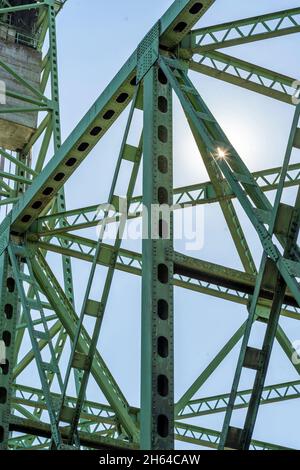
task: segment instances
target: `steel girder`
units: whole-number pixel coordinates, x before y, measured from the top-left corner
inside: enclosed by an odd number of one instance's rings
[[[230,300],[234,300],[238,303],[247,303],[248,296],[254,292],[255,279],[255,275],[241,271],[183,255],[179,253],[175,253],[174,258],[174,281],[175,285],[208,293],[215,296]],[[47,251],[66,255],[75,258],[87,261],[92,262],[97,243],[93,240],[73,235],[62,235],[54,238],[52,243],[40,241],[35,244],[40,248]],[[98,265],[109,266],[110,260],[112,256],[117,255],[116,265],[116,269],[133,274],[141,275],[142,261],[142,254],[121,248],[116,254],[112,247],[104,244],[102,253],[97,261]],[[287,293],[285,300],[287,305],[294,308],[284,309],[283,315],[298,319],[298,304],[292,296]],[[265,289],[262,293],[262,298],[266,301],[271,299],[272,295],[271,289]],[[68,242],[67,248],[62,246],[61,242],[61,238]]]
[[[187,419],[209,414],[212,414],[226,411],[230,394],[223,394],[210,397],[194,399],[189,401],[176,417],[177,420],[182,419]],[[286,400],[299,398],[299,388],[300,382],[296,381],[294,382],[290,382],[274,385],[264,387],[264,391],[261,400],[261,405],[264,404],[272,403]],[[235,405],[235,409],[247,408],[252,390],[248,389],[243,391],[238,392],[239,401]]]
[[[147,228],[147,234],[143,240],[142,285],[142,333],[141,356],[141,449],[146,450],[172,448],[174,444],[174,356],[173,333],[174,326],[173,305],[173,213],[168,220],[163,220],[161,214],[157,213],[158,218],[154,220],[153,207],[159,205],[172,205],[173,167],[172,88],[158,66],[154,65],[146,74],[144,82],[144,131],[143,154],[143,201],[147,212],[144,216],[143,221]]]
[[[114,447],[128,446],[128,443],[120,437],[116,439],[116,443],[112,440],[107,442],[105,436],[101,437],[100,433],[110,430],[117,433],[116,429],[118,422],[112,408],[106,405],[86,401],[86,411],[82,413],[80,424],[80,433],[83,432],[87,447],[107,446]],[[190,427],[178,421],[185,417],[189,418],[201,415],[223,412],[227,402],[229,394],[225,394],[213,397],[209,397],[191,401],[178,417],[175,423],[175,439],[180,440],[191,438],[190,442],[200,446],[203,445],[204,437],[199,439],[190,431],[199,432],[201,428],[194,426]],[[284,383],[265,387],[262,404],[265,404],[292,399],[299,398],[300,394],[299,389],[299,381],[294,382]],[[16,385],[15,390],[16,395],[12,400],[15,407],[19,405],[28,408],[40,408],[45,409],[45,405],[41,391],[33,388]],[[27,448],[24,442],[25,436],[20,436],[10,440],[10,447],[17,449]],[[27,415],[28,420],[12,420],[14,426],[23,424],[22,432],[33,432],[34,428],[30,429],[30,419]],[[236,405],[237,408],[242,408],[247,406],[247,402],[250,391],[246,390],[240,392],[241,403]],[[202,427],[202,432],[208,436],[213,436],[215,432]],[[73,404],[77,401],[75,398],[67,397],[68,403]],[[266,449],[281,448],[270,444],[265,444]],[[263,442],[253,441],[252,446],[257,442],[257,448],[262,448]],[[97,442],[93,441],[92,437],[95,432],[100,440]],[[35,429],[36,435],[43,435],[39,430],[39,425]],[[60,399],[59,395],[53,394],[54,399],[59,403]],[[137,409],[132,409],[132,413],[137,416],[140,411]],[[85,431],[88,422],[92,427],[89,431]],[[44,446],[49,447],[49,440]]]
[[[299,20],[300,8],[295,8],[262,15],[221,24],[193,30],[183,41],[196,52],[202,52],[244,44],[251,42],[277,37],[294,33],[300,32],[300,24]]]
[[[7,16],[27,10],[34,9],[38,11],[34,36],[26,39],[26,45],[41,51],[46,37],[49,38],[48,49],[42,63],[42,75],[40,87],[35,87],[29,84],[14,68],[1,61],[0,67],[27,90],[28,95],[15,93],[8,88],[7,95],[19,101],[14,109],[0,109],[5,117],[5,111],[21,113],[28,112],[34,109],[38,111],[46,111],[47,113],[28,143],[14,155],[2,149],[1,154],[4,161],[8,161],[15,166],[15,174],[2,173],[1,177],[8,180],[8,184],[4,183],[7,191],[6,198],[1,202],[8,205],[16,203],[19,198],[42,168],[51,139],[55,150],[61,145],[60,130],[57,59],[56,26],[55,16],[61,8],[63,2],[48,0],[12,7],[7,3],[1,6],[1,18],[4,17],[4,25]],[[49,412],[52,423],[53,435],[59,438],[54,429],[55,416],[50,403],[48,385],[51,386],[55,374],[59,373],[58,366],[54,369],[54,364],[51,364],[51,371],[45,368],[40,356],[37,360],[37,365],[41,373],[42,380]],[[26,316],[25,297],[26,296],[29,308],[34,310],[38,293],[34,289],[35,283],[30,273],[30,286],[26,294],[21,290],[23,299],[23,309],[22,316],[17,320],[21,325]],[[48,318],[42,315],[41,321],[34,320],[31,325],[33,333],[32,338],[35,344],[37,339],[36,334],[45,335],[42,341],[49,343],[50,335],[46,338],[47,324]],[[18,336],[14,334],[12,344],[15,348],[14,355],[10,362],[13,365],[17,357],[24,330],[18,328]],[[51,352],[53,360],[59,357],[63,343],[67,339],[61,330],[59,344]],[[37,161],[35,169],[30,168],[31,161],[32,147],[41,138],[41,142],[37,148]],[[20,289],[22,284],[21,277],[25,275],[20,272],[20,263],[14,258],[15,273]],[[55,210],[61,209],[65,207],[64,195],[62,191],[59,198],[59,204]],[[72,277],[70,265],[68,268],[68,275],[65,279],[66,284],[70,285]],[[40,328],[42,324],[46,328],[46,332],[37,332],[34,328]],[[16,35],[16,42],[24,43],[24,37]],[[45,90],[48,83],[50,84],[50,96],[45,95]],[[69,261],[64,258],[63,263],[65,268]],[[44,302],[40,302],[39,307],[42,311]],[[72,292],[69,288],[69,298],[72,299]],[[35,420],[40,416],[36,409]],[[7,439],[4,439],[4,446],[7,446]],[[34,347],[35,351],[38,355],[38,348]],[[11,253],[10,262],[12,258],[15,254]],[[15,315],[19,314],[19,308]],[[14,186],[10,182],[15,182]]]
[[[98,259],[101,255],[103,248],[103,238],[105,230],[105,223],[103,223],[96,246],[88,281],[87,288],[73,342],[68,367],[66,374],[63,392],[59,414],[59,421],[66,421],[70,423],[69,443],[72,444],[77,440],[77,446],[80,447],[80,442],[76,435],[76,431],[84,401],[87,387],[92,366],[92,361],[96,351],[110,288],[112,282],[115,269],[114,256],[110,259],[107,273],[103,289],[100,297],[100,301],[92,300],[91,293],[93,286],[98,283],[97,272]],[[110,192],[109,202],[110,207],[114,202],[116,188],[122,163],[126,156],[127,141],[139,94],[139,89],[137,89],[132,105],[124,137],[122,143],[118,161]],[[81,370],[81,377],[77,392],[78,398],[75,406],[71,409],[65,406],[64,401],[70,380],[71,370]],[[136,147],[131,147],[134,151],[134,155],[126,198],[130,200],[135,186],[141,158],[141,140]],[[96,318],[91,337],[90,344],[87,352],[83,353],[80,349],[80,338],[84,333],[84,324],[89,317]],[[121,244],[122,234],[122,228],[120,223],[120,230],[113,246],[113,252],[118,252]]]
[[[161,65],[177,94],[188,117],[196,140],[203,153],[209,152],[217,165],[221,170],[238,198],[261,240],[262,245],[268,256],[277,264],[281,273],[297,302],[300,306],[300,289],[297,280],[297,269],[291,267],[293,262],[285,259],[271,239],[270,235],[263,223],[269,223],[272,210],[272,206],[253,178],[246,166],[212,115],[184,72],[185,67],[178,61],[172,60],[161,60]],[[217,158],[218,149],[222,149],[232,155],[230,167],[224,158]],[[283,247],[285,242],[281,234],[281,230],[278,224],[274,231]],[[179,78],[172,74],[170,67],[175,67],[180,74]],[[296,260],[300,249],[295,244]],[[293,147],[293,142],[289,145]]]
[[[4,450],[8,448],[9,427],[9,418],[11,405],[13,377],[13,367],[15,356],[15,335],[18,312],[18,300],[15,277],[9,264],[7,249],[1,255],[0,260],[1,294],[0,339],[5,342],[6,354],[5,360],[1,359],[1,373],[0,394],[1,398],[0,411],[0,449]]]
[[[251,302],[250,313],[243,338],[242,347],[227,409],[219,446],[220,449],[228,448],[245,449],[249,447],[257,415],[260,399],[278,323],[280,313],[287,285],[291,290],[299,306],[300,304],[300,288],[298,282],[298,270],[299,250],[297,243],[299,229],[298,196],[294,208],[280,203],[285,176],[293,148],[298,148],[298,136],[299,106],[297,106],[275,201],[274,209],[270,205],[239,156],[229,141],[186,75],[184,64],[174,60],[165,60],[161,59],[160,63],[163,71],[174,88],[188,118],[193,132],[205,162],[209,154],[211,161],[211,166],[215,165],[223,174],[236,194],[260,237],[264,251],[264,256],[257,280],[253,298]],[[230,427],[230,421],[243,366],[257,371],[245,422],[245,427],[241,429]],[[262,291],[271,281],[274,292],[262,350],[247,346],[250,336],[252,326],[255,319],[256,310]],[[284,249],[283,256],[271,239],[275,233]],[[270,219],[264,218],[264,222],[270,226],[269,233],[265,228],[261,219],[257,213],[270,214]]]
[[[34,274],[40,285],[48,286],[44,293],[50,303],[56,312],[61,324],[66,330],[73,342],[77,331],[78,317],[75,312],[72,305],[68,300],[65,294],[42,255],[38,256],[33,264]],[[129,413],[129,405],[127,401],[98,351],[96,351],[93,358],[91,371],[96,381],[110,404],[111,404],[118,415],[121,423],[128,434],[135,441],[138,435],[138,430]],[[81,354],[87,355],[91,341],[90,337],[84,328],[81,328],[80,336],[78,339],[78,349]]]
[[[137,78],[136,71],[138,60],[139,47],[131,56],[108,86],[46,166],[41,174],[37,177],[24,197],[12,210],[12,231],[20,234],[27,230],[50,202],[54,196],[96,144],[103,136],[127,106],[134,94]],[[168,48],[175,48],[191,28],[214,2],[214,0],[204,0],[200,9],[193,10],[194,1],[179,1],[174,2],[161,19],[159,25],[159,41],[161,46]],[[147,42],[148,36],[143,41]]]
[[[217,431],[200,427],[178,423],[175,428],[175,436],[177,440],[210,448],[217,449],[220,433]],[[92,434],[85,432],[79,432],[82,445],[86,448],[105,450],[137,450],[137,446],[116,438],[103,436],[100,433]],[[10,430],[24,433],[32,433],[32,435],[40,436],[47,439],[51,438],[50,428],[48,424],[20,417],[12,416],[10,420]],[[254,450],[293,450],[286,447],[261,441],[253,440],[251,448]],[[46,443],[36,447],[36,450],[49,447],[49,439]],[[67,437],[68,433],[68,428],[62,429],[62,435]],[[21,446],[17,449],[22,449]]]
[[[208,448],[214,449],[218,449],[220,438],[220,432],[213,430],[191,425],[191,424],[176,423],[175,433],[176,439],[185,442],[202,446]],[[255,440],[251,440],[251,450],[292,450],[292,449],[282,446]]]
[[[230,393],[213,396],[189,400],[176,416],[176,421],[188,418],[193,418],[198,416],[218,413],[222,413],[226,408]],[[300,380],[265,386],[261,404],[267,404],[300,398]],[[14,392],[14,396],[12,396],[12,406],[19,405],[26,407],[46,409],[46,405],[43,400],[43,394],[41,390],[32,387],[14,384],[13,388]],[[108,405],[85,400],[86,410],[82,412],[81,417],[95,423],[112,424],[117,425],[118,421],[113,408]],[[240,403],[235,404],[235,408],[243,408],[247,406],[251,390],[239,390]],[[70,405],[74,405],[76,398],[67,396],[67,401]],[[54,393],[53,396],[55,401],[59,403],[60,395]],[[137,414],[141,411],[136,408],[132,408],[132,415]],[[80,427],[85,425],[80,422]]]
[[[73,345],[69,370],[65,378],[64,401],[58,402],[61,420],[70,423],[70,427],[58,428],[58,434],[69,443],[94,448],[137,448],[141,438],[137,410],[131,408],[96,348],[114,269],[141,275],[144,268],[143,311],[142,409],[141,444],[143,448],[171,448],[173,444],[173,428],[172,285],[179,286],[246,305],[255,292],[257,278],[255,265],[232,203],[233,198],[239,199],[258,232],[269,255],[274,247],[263,229],[272,208],[264,192],[299,185],[299,163],[289,165],[283,175],[281,167],[250,174],[238,157],[233,175],[238,178],[238,185],[226,165],[214,165],[203,145],[204,134],[199,133],[199,121],[215,121],[204,104],[196,121],[192,108],[199,99],[197,91],[187,79],[188,68],[292,105],[294,79],[215,51],[221,48],[299,32],[298,9],[288,10],[190,32],[192,27],[215,1],[200,2],[177,0],[148,34],[115,78],[65,142],[61,146],[59,123],[58,83],[55,30],[55,17],[64,2],[46,1],[34,5],[10,8],[11,12],[35,8],[40,9],[38,34],[33,44],[41,50],[46,34],[50,29],[50,48],[43,61],[43,73],[40,90],[32,89],[22,80],[30,93],[22,97],[9,91],[10,95],[25,102],[18,110],[24,112],[34,109],[49,112],[21,153],[15,157],[4,151],[0,154],[16,166],[16,173],[0,173],[8,182],[1,181],[5,203],[15,205],[2,226],[4,250],[11,234],[21,245],[21,249],[33,249],[31,283],[37,283],[43,296],[40,302],[40,310],[49,310],[50,314],[32,322],[32,331],[49,322],[49,339],[56,340],[54,351],[57,360],[61,359],[66,339],[70,338]],[[120,222],[118,209],[111,220],[98,213],[95,206],[66,212],[62,186],[131,101],[141,81],[145,90],[144,113],[144,170],[151,174],[150,180],[145,179],[143,199],[148,205],[156,199],[158,188],[161,197],[167,191],[169,204],[172,198],[171,167],[172,155],[171,148],[165,149],[165,134],[171,135],[171,85],[178,94],[195,136],[211,181],[174,190],[174,200],[183,207],[185,202],[193,205],[219,202],[246,272],[239,271],[172,253],[172,239],[146,242],[143,249],[143,264],[141,255],[121,248],[117,239],[115,247],[67,233],[101,224]],[[13,403],[13,409],[24,417],[10,416],[11,400],[0,409],[5,435],[3,446],[8,446],[7,430],[21,432],[28,435],[9,439],[9,448],[48,448],[53,445],[59,448],[59,441],[55,442],[53,427],[41,421],[42,402],[22,398]],[[246,327],[244,323],[174,407],[176,420],[228,410],[229,394],[197,399],[193,397],[244,334]],[[70,257],[109,267],[107,284],[100,302],[89,299],[87,291],[81,317],[75,313]],[[289,287],[280,304],[279,313],[293,319],[299,319],[298,309],[299,299],[295,278],[298,266],[290,262],[286,273],[286,262],[279,257],[278,269],[283,274]],[[175,438],[186,442],[216,448],[220,443],[220,432],[175,421]],[[265,404],[299,397],[297,381],[263,388],[260,403]],[[100,416],[104,412],[107,416],[92,417],[88,411],[93,405],[84,398],[90,371],[111,406],[100,405]],[[9,372],[10,384],[34,359],[39,366],[38,356],[49,342],[48,336],[37,338],[36,353],[29,351]],[[273,285],[266,285],[260,292],[260,301],[255,312],[255,320],[271,324],[269,311],[273,294]],[[48,250],[63,256],[64,290],[59,284],[44,257]],[[274,334],[288,357],[295,351],[281,327],[276,324]],[[83,327],[84,316],[88,313],[94,316],[98,311],[102,313],[91,339]],[[129,217],[141,216],[141,197],[131,198],[134,184],[129,184]],[[251,404],[251,390],[236,391],[240,401],[234,404],[233,409],[246,408]],[[26,327],[23,315],[13,330],[17,332],[14,350],[18,353]],[[66,394],[71,368],[75,370],[77,394],[72,400]],[[26,157],[42,136],[42,143],[34,170]],[[251,211],[238,187],[240,183],[245,186],[255,205],[255,211]],[[120,158],[138,163],[129,146],[122,147]],[[279,449],[284,447],[252,440],[250,448]],[[165,150],[170,170],[166,174],[156,160]],[[50,138],[54,141],[55,154],[46,166]],[[51,100],[44,96],[47,82],[51,76]],[[154,77],[162,71],[169,82],[167,86]],[[164,317],[166,309],[161,309],[161,300],[168,304],[168,318]],[[47,381],[51,388],[54,374],[48,371]],[[167,268],[168,276],[159,276],[162,265]],[[222,131],[216,126],[216,133],[224,143]],[[148,278],[148,267],[155,274],[150,282]],[[166,111],[161,99],[162,95],[169,103]],[[117,202],[113,188],[109,202]],[[0,5],[0,15],[8,11],[6,6]],[[48,392],[45,386],[39,395],[43,398]],[[279,242],[284,245],[282,233],[278,233]],[[162,338],[168,350],[156,341]],[[87,367],[86,358],[94,357]],[[11,191],[13,181],[18,191]],[[16,278],[21,275],[15,265]],[[151,319],[146,315],[149,309],[152,313]],[[3,114],[12,110],[1,108]],[[155,134],[158,125],[161,134]],[[27,296],[31,303],[32,292]]]
[[[38,237],[51,236],[61,233],[80,230],[100,225],[103,218],[103,211],[99,210],[103,204],[96,205],[48,215],[38,218],[32,229],[31,237],[36,233]],[[193,206],[218,202],[222,199],[233,199],[236,197],[228,185],[225,180],[220,183],[223,190],[223,195],[218,197],[211,182],[202,183],[174,189],[173,194],[173,202],[175,209],[179,208],[183,208],[188,205]],[[280,175],[281,167],[275,168],[252,173],[254,179],[258,184],[264,193],[278,189],[278,180]],[[300,179],[300,163],[290,164],[284,185],[286,188],[299,185]],[[142,196],[134,196],[129,206],[129,217],[134,218],[142,215]],[[120,217],[120,213],[116,211],[111,217],[111,223],[115,222],[116,217]]]
[[[288,266],[290,262],[296,267],[289,271],[287,276],[283,267],[268,255],[268,247],[265,248],[256,282],[254,294],[249,306],[249,315],[236,370],[226,413],[219,448],[229,447],[245,449],[249,448],[258,412],[260,399],[262,395],[262,391],[266,377],[269,363],[274,342],[281,309],[287,287],[291,285],[294,278],[299,291],[297,280],[299,275],[296,268],[299,264],[297,245],[300,226],[299,210],[300,206],[300,190],[298,190],[295,202],[293,206],[282,203],[284,176],[291,158],[293,149],[297,147],[297,137],[299,129],[300,105],[295,112],[282,169],[280,181],[270,219],[268,223],[269,228],[268,233],[272,236],[278,232],[278,220],[280,216],[280,210],[284,209],[284,220],[281,215],[280,230],[284,233],[283,254],[283,260]],[[258,348],[250,347],[250,339],[253,321],[259,301],[260,293],[269,278],[271,270],[274,293],[271,305],[269,309],[269,319],[264,335],[262,346]],[[245,421],[242,429],[229,426],[232,414],[232,404],[236,398],[238,384],[240,380],[243,367],[255,369],[255,377]]]
[[[295,93],[297,78],[293,78],[257,65],[223,53],[217,50],[225,48],[295,33],[300,32],[300,8],[294,8],[260,16],[226,23],[196,30],[187,35],[181,45],[182,49],[180,53],[183,58],[190,58],[189,68],[194,71],[241,87],[289,104]]]

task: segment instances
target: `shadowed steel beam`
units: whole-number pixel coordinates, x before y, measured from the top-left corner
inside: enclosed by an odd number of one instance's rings
[[[183,255],[179,253],[174,253],[174,285],[196,291],[209,294],[213,296],[222,298],[246,305],[248,300],[248,296],[254,292],[255,279],[254,275],[230,268]],[[37,246],[41,249],[61,254],[90,262],[92,261],[96,242],[82,237],[68,235],[63,237],[65,240],[69,240],[68,248],[64,247],[59,243],[60,237],[58,239],[58,244],[46,242],[37,242]],[[116,269],[125,272],[137,275],[141,275],[142,260],[140,253],[127,250],[121,248],[118,254],[116,265]],[[286,303],[296,308],[293,310],[284,308],[282,314],[291,318],[300,319],[299,313],[297,313],[295,301],[291,295],[287,295],[285,299]],[[108,266],[112,255],[112,247],[108,245],[103,245],[102,254],[97,262],[101,265]],[[266,290],[262,292],[262,300],[269,301],[272,296],[271,291]]]
[[[0,451],[7,450],[9,434],[9,416],[11,412],[12,385],[13,383],[13,366],[15,354],[15,342],[16,328],[18,313],[18,293],[16,287],[16,282],[12,268],[9,263],[9,257],[6,249],[0,256],[0,292],[1,296],[0,315],[0,338],[4,341],[5,353],[3,358],[2,344],[1,348],[0,373],[1,381],[0,420]]]
[[[215,449],[217,448],[220,435],[218,431],[182,423],[176,423],[175,428],[175,439],[177,440]],[[119,449],[138,450],[137,444],[132,444],[127,441],[102,436],[96,433],[92,434],[80,431],[79,435],[82,445],[89,448],[103,450]],[[47,438],[51,438],[51,433],[49,424],[15,416],[10,416],[10,431],[14,431],[22,433],[30,434]],[[292,450],[289,448],[278,445],[260,441],[252,440],[251,449],[270,450]],[[61,428],[61,434],[65,439],[68,435],[68,427]]]
[[[119,449],[137,449],[137,445],[124,440],[106,437],[102,436],[97,433],[92,434],[90,433],[81,431],[79,435],[82,446],[100,450]],[[15,416],[10,416],[10,431],[14,431],[47,438],[51,438],[51,434],[50,425],[41,421],[32,420]],[[61,427],[60,429],[62,437],[65,439],[68,437],[69,427]]]
[[[180,423],[176,423],[175,432],[175,436],[176,440],[210,448],[213,449],[217,449],[220,438],[220,432],[213,430],[188,424]],[[251,442],[251,450],[292,450],[292,449],[282,446],[261,441],[253,440]]]

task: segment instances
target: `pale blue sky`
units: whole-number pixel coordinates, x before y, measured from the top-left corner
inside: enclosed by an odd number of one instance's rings
[[[65,138],[118,70],[151,26],[171,4],[171,0],[118,0],[111,2],[100,0],[69,0],[58,18],[58,38],[62,127]],[[282,160],[292,119],[292,107],[206,77],[191,75],[200,92],[251,170],[277,166]],[[181,395],[245,319],[247,311],[244,307],[194,293],[176,289],[175,295],[176,397]],[[131,405],[139,405],[140,305],[140,278],[116,272],[100,340],[99,347]],[[124,115],[77,171],[66,186],[68,209],[106,201],[125,122]],[[289,37],[228,49],[224,52],[298,78],[300,74],[299,65],[299,34]],[[259,415],[255,438],[293,447],[300,446],[298,427],[300,411],[295,402],[264,407]],[[175,130],[174,185],[179,186],[205,181],[206,174],[180,108],[175,99]],[[214,205],[205,209],[205,241],[203,249],[194,256],[233,267],[241,268],[219,208]],[[300,6],[298,1],[273,0],[247,1],[235,0],[218,0],[201,22],[202,26],[278,10]],[[198,396],[229,392],[236,361],[236,348],[213,377],[205,385]],[[267,382],[274,383],[297,379],[296,374],[276,344]],[[77,287],[77,310],[81,304],[81,298],[88,274],[87,263],[74,262],[74,280]],[[242,222],[258,263],[262,254],[255,234],[246,219],[241,215]],[[195,424],[217,429],[221,427],[222,414],[196,419]],[[295,329],[294,322],[285,319],[282,323],[292,340],[300,338],[300,331]],[[96,387],[92,387],[89,398],[103,400]],[[236,205],[238,212],[242,214],[241,209]],[[243,386],[247,387],[247,377]]]

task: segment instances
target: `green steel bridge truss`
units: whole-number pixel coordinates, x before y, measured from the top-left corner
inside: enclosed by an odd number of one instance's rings
[[[38,128],[25,147],[17,152],[0,149],[1,158],[10,163],[10,171],[0,172],[1,205],[10,209],[1,224],[0,249],[1,302],[0,309],[0,335],[6,346],[6,359],[0,370],[0,449],[173,449],[174,440],[214,449],[287,449],[282,446],[252,439],[259,406],[300,398],[300,380],[272,385],[264,383],[275,338],[290,362],[295,353],[292,343],[279,323],[280,316],[300,320],[300,254],[298,246],[300,192],[293,206],[281,203],[284,189],[300,186],[300,163],[292,163],[292,152],[300,148],[299,106],[297,100],[296,79],[236,58],[220,51],[225,48],[300,32],[300,7],[202,28],[200,19],[216,0],[176,0],[145,37],[128,60],[66,140],[61,143],[56,28],[56,16],[67,1],[45,0],[22,2],[2,0],[0,4],[1,24],[10,14],[34,9],[38,12],[35,33],[26,39],[27,45],[43,52],[40,88],[35,88],[0,58],[0,66],[29,91],[25,96],[7,89],[7,94],[19,101],[15,109],[0,107],[0,114],[38,111],[40,117]],[[142,207],[150,208],[152,204],[176,204],[177,209],[212,203],[219,203],[244,270],[233,269],[173,251],[173,219],[169,220],[169,236],[143,240],[142,254],[121,247],[122,236],[109,245],[104,243],[104,232],[109,223],[117,224],[122,234],[122,210],[116,188],[124,161],[131,165],[127,193],[129,218],[142,217]],[[224,133],[189,77],[189,70],[232,84],[295,107],[295,113],[282,166],[251,173]],[[248,317],[178,401],[174,404],[173,304],[174,286],[244,305],[248,308]],[[131,407],[101,355],[98,340],[115,270],[142,277],[141,409]],[[115,208],[99,211],[99,205],[68,211],[63,188],[65,183],[127,107],[130,111],[107,203]],[[209,182],[173,189],[172,96],[176,93],[190,126],[209,177]],[[197,398],[203,386],[240,340],[241,346],[232,389],[221,395]],[[260,239],[263,253],[261,264],[257,270],[233,203],[237,199]],[[71,259],[87,261],[90,271],[81,311],[75,310]],[[225,414],[223,430],[213,430],[196,425],[195,418],[216,413]],[[132,121],[137,110],[142,110],[144,126],[134,146],[127,143]],[[47,253],[55,253],[61,256],[64,283],[60,283],[46,260]],[[88,384],[91,375],[107,401],[107,405],[88,401]],[[41,388],[22,384],[22,374],[31,363],[35,364]],[[96,300],[90,296],[99,264],[106,268],[103,288]],[[260,322],[264,329],[264,338],[260,349],[249,346],[254,322]],[[244,369],[255,371],[252,389],[243,390],[238,386]],[[232,426],[232,415],[239,409],[247,410],[243,429]],[[101,228],[98,242],[80,235],[80,231],[97,226]],[[142,197],[133,195],[140,165],[144,173]],[[67,367],[62,366],[63,353],[71,343]],[[294,360],[295,375],[299,376],[300,364]],[[226,158],[217,158],[220,147],[226,154]],[[267,198],[270,192],[277,194],[273,203]],[[73,380],[76,388],[70,396],[69,389]],[[93,328],[85,328],[87,318]],[[34,167],[30,157],[36,155]],[[54,155],[48,158],[53,147]]]

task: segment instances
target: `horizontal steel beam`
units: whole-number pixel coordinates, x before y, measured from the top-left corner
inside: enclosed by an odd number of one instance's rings
[[[180,287],[199,292],[241,304],[246,305],[249,297],[254,292],[255,276],[241,271],[229,268],[205,261],[175,253],[174,264],[174,285]],[[68,256],[92,263],[96,242],[85,238],[72,235],[64,235],[56,238],[57,243],[40,241],[36,243],[40,249]],[[121,249],[117,256],[116,269],[125,272],[136,275],[141,275],[142,263],[142,259],[141,254],[133,251]],[[291,318],[300,319],[294,298],[288,294],[285,299],[287,304],[282,311],[282,315]],[[104,244],[97,263],[104,266],[109,266],[114,256],[113,248],[109,245]],[[273,294],[266,289],[262,293],[262,302],[268,304]],[[293,306],[288,308],[287,305]]]
[[[218,413],[226,411],[230,394],[224,394],[213,396],[190,400],[182,410],[178,414],[175,420],[187,419],[205,415]],[[300,398],[300,380],[296,381],[277,384],[264,387],[264,389],[261,401],[261,405],[285,401],[288,400]],[[252,390],[244,390],[237,393],[238,398],[234,406],[234,409],[238,409],[247,408]]]
[[[193,30],[187,38],[184,45],[189,47],[195,52],[201,52],[223,48],[244,44],[252,42],[300,32],[300,8],[294,8],[262,15],[234,21]]]
[[[22,5],[13,6],[9,6],[9,4],[5,7],[0,8],[0,16],[8,13],[12,13],[16,12],[33,10],[34,9],[38,9],[44,6],[47,6],[48,3],[43,0],[42,1],[38,0],[33,1],[35,2],[27,2],[26,4]],[[55,0],[54,4],[56,13],[58,13],[62,8],[67,1],[68,0]]]
[[[244,294],[253,295],[254,290],[256,276],[252,274],[245,273],[235,269],[222,267],[218,265],[176,253],[174,261],[174,273],[178,275],[196,280],[202,281],[240,292]],[[266,287],[260,291],[260,298],[268,300],[272,300],[274,293]],[[285,304],[293,306],[297,306],[298,304],[292,295],[288,294],[285,297]]]
[[[221,432],[189,424],[180,423],[176,423],[175,432],[175,439],[180,441],[189,443],[217,450]],[[255,440],[251,440],[251,450],[292,450],[292,449],[278,445],[261,441]]]
[[[99,211],[101,204],[53,214],[38,218],[32,229],[33,233],[37,233],[38,236],[47,236],[72,231],[84,229],[97,226],[103,219],[103,211]],[[174,206],[183,208],[186,206],[195,206],[205,204],[220,202],[221,198],[217,196],[211,182],[206,182],[178,188],[174,190]],[[281,166],[269,169],[259,171],[253,173],[253,177],[264,193],[278,188],[278,183],[281,170]],[[300,184],[300,164],[296,163],[289,166],[284,185],[286,188],[296,186]],[[129,208],[129,218],[141,216],[142,212],[142,197],[138,196],[133,198]],[[225,196],[221,199],[233,199],[235,197],[225,180],[221,183]],[[112,216],[111,221],[116,221]],[[116,212],[116,217],[120,214]]]
[[[44,399],[44,395],[42,390],[29,386],[18,384],[13,385],[14,393],[12,400],[13,405],[18,404],[31,408],[39,408],[46,409],[46,405]],[[82,419],[87,419],[88,416],[89,421],[96,423],[101,422],[108,424],[117,424],[118,422],[117,417],[113,409],[110,405],[97,403],[89,400],[85,400],[84,405],[84,410],[81,415]],[[60,403],[61,395],[57,393],[51,393],[53,401],[57,406]],[[76,401],[75,397],[66,396],[66,404],[72,407]],[[137,409],[132,408],[132,414],[135,415],[139,412]]]
[[[189,400],[176,416],[176,420],[188,419],[206,415],[224,412],[228,403],[229,393]],[[270,385],[264,387],[261,405],[291,400],[300,398],[300,380]],[[118,425],[118,420],[114,411],[111,406],[86,400],[84,403],[84,410],[81,414],[81,421],[88,421],[91,423],[100,423],[114,425]],[[19,405],[30,408],[46,409],[46,405],[43,399],[43,394],[42,390],[19,384],[14,384],[15,395],[12,398],[12,406]],[[251,390],[240,390],[238,394],[239,399],[234,406],[235,410],[247,407]],[[66,402],[71,408],[76,401],[76,397],[66,396]],[[131,413],[137,419],[140,410],[132,406]],[[60,395],[52,392],[53,401],[59,403]]]
[[[220,433],[217,431],[188,424],[180,423],[175,423],[175,439],[180,441],[187,442],[200,446],[211,448],[217,448]],[[88,448],[103,450],[138,450],[138,444],[132,444],[127,441],[103,436],[99,433],[92,434],[80,431],[79,434],[81,445]],[[29,434],[35,436],[47,438],[51,438],[51,432],[49,424],[39,421],[14,416],[10,416],[10,431]],[[261,441],[252,440],[252,449],[271,450],[291,450],[289,448]],[[68,427],[63,427],[61,430],[62,437],[66,439],[68,436]]]
[[[80,441],[82,446],[94,449],[104,450],[117,449],[126,449],[137,450],[139,446],[124,440],[105,437],[100,434],[95,433],[93,434],[86,432],[80,431],[79,434]],[[51,438],[51,429],[49,424],[36,420],[23,418],[15,416],[10,416],[10,424],[9,428],[11,432],[25,433],[26,434],[47,438]],[[63,439],[67,439],[68,435],[68,427],[61,427],[60,431]]]
[[[10,6],[9,6],[2,8],[0,8],[0,16],[4,15],[8,13],[13,13],[23,11],[27,11],[35,9],[37,9],[46,5],[44,1],[37,1],[32,3],[28,2],[28,3],[24,5]]]

